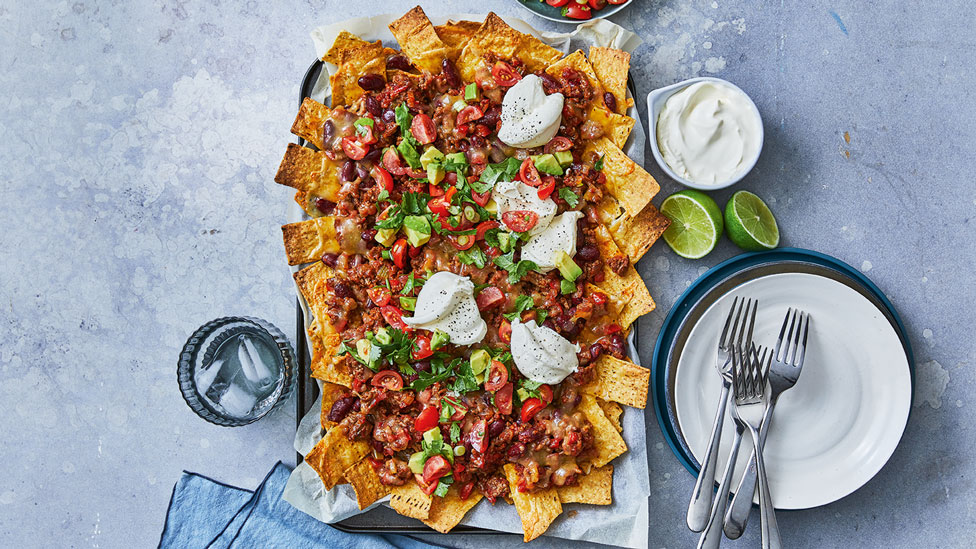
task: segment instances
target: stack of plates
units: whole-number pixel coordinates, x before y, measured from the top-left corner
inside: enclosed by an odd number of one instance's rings
[[[755,344],[773,346],[789,306],[809,312],[812,320],[805,365],[796,386],[783,394],[777,406],[764,453],[773,501],[777,509],[805,509],[836,501],[863,486],[882,468],[894,451],[904,431],[911,408],[914,383],[914,366],[910,345],[902,323],[887,298],[870,280],[848,265],[826,255],[799,249],[780,249],[775,251],[740,255],[709,270],[678,299],[664,323],[654,351],[652,385],[655,411],[666,439],[681,463],[696,476],[708,441],[721,384],[715,365],[717,341],[733,296],[751,297],[760,300],[754,335]],[[733,422],[727,417],[719,454],[721,469],[728,455]],[[749,452],[740,452],[735,481],[744,469]]]

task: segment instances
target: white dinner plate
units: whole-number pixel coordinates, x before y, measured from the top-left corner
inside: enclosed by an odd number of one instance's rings
[[[675,381],[675,407],[679,428],[699,464],[706,448],[722,383],[715,367],[716,349],[721,329],[734,296],[758,298],[759,304],[753,340],[758,345],[773,346],[789,306],[802,309],[811,315],[809,340],[803,370],[796,385],[782,395],[775,409],[764,454],[774,507],[781,509],[806,509],[831,503],[857,490],[875,475],[892,455],[903,433],[911,407],[911,376],[906,353],[898,334],[884,313],[858,292],[844,284],[826,277],[805,273],[777,273],[753,279],[733,289],[710,306],[691,331],[678,362]],[[716,477],[720,478],[728,456],[733,433],[733,421],[727,416],[722,436]],[[733,490],[746,464],[751,442],[746,432],[734,476]]]

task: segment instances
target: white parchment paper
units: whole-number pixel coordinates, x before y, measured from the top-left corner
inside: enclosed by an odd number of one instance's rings
[[[642,549],[647,547],[649,482],[648,475],[644,410],[624,407],[622,435],[630,450],[614,461],[613,503],[608,506],[565,504],[560,515],[544,535]],[[283,493],[284,499],[300,510],[324,522],[333,523],[368,510],[359,511],[351,485],[341,485],[327,492],[316,472],[303,461],[293,472]],[[566,53],[578,48],[587,51],[590,45],[615,47],[631,52],[642,42],[635,34],[607,20],[587,21],[569,33],[539,33],[522,20],[506,17],[505,21],[520,32],[532,34]],[[395,47],[395,41],[387,26],[400,16],[386,14],[348,20],[314,29],[311,34],[317,57],[322,58],[342,29],[369,40],[381,40]],[[500,502],[494,506],[484,501],[467,514],[461,524],[521,534],[521,523],[513,506]],[[320,421],[321,401],[316,397],[316,403],[302,420],[296,433],[295,449],[303,455],[307,454],[322,437]],[[633,107],[627,113],[638,120],[624,150],[637,164],[644,164],[645,133]],[[326,63],[326,68],[313,89],[312,97],[324,103],[329,96],[328,77],[337,67]],[[430,18],[436,26],[449,20],[483,20],[485,14],[456,14]],[[305,214],[294,204],[289,214],[290,221],[300,221]],[[311,317],[299,291],[307,327]],[[631,357],[639,360],[631,339]],[[386,504],[387,498],[373,505]]]

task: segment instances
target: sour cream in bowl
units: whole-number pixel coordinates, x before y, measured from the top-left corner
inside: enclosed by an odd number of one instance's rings
[[[727,187],[741,180],[755,165],[758,160],[765,139],[761,116],[755,104],[744,91],[727,81],[711,77],[699,77],[674,84],[651,92],[648,96],[648,109],[650,125],[656,131],[650,145],[656,161],[666,174],[683,185],[702,190],[713,190]]]

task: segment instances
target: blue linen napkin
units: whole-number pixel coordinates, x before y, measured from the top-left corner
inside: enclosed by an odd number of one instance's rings
[[[278,462],[254,492],[224,484],[198,474],[185,472],[174,487],[159,545],[160,549],[177,548],[200,548],[215,549],[263,547],[268,548],[356,547],[366,549],[421,549],[432,545],[405,536],[352,534],[341,532],[294,508],[280,497],[290,475],[289,468]]]

